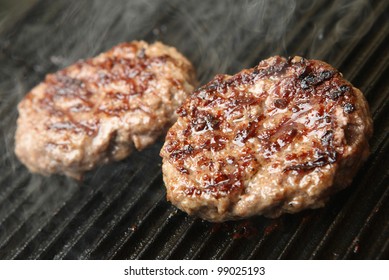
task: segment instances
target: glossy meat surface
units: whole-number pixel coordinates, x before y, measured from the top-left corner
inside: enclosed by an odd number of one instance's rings
[[[219,75],[195,92],[178,111],[179,118],[168,133],[162,150],[164,179],[166,186],[168,200],[181,209],[192,215],[216,222],[243,218],[262,214],[266,216],[275,217],[285,212],[292,213],[308,208],[322,207],[332,193],[349,185],[358,169],[369,153],[368,140],[372,133],[372,122],[367,103],[362,93],[343,78],[340,72],[324,62],[296,57],[287,59],[276,56],[260,62],[256,67],[244,70],[232,76]]]
[[[44,174],[59,173],[78,178],[86,171],[106,162],[122,159],[129,155],[134,148],[140,150],[151,144],[166,131],[177,118],[175,111],[182,103],[193,89],[195,84],[194,70],[190,62],[175,49],[158,42],[150,45],[142,41],[135,41],[130,43],[123,43],[93,58],[79,61],[72,65],[53,74],[48,74],[44,81],[30,91],[18,106],[19,114],[18,125],[15,138],[16,146],[15,151],[20,160],[32,171]]]

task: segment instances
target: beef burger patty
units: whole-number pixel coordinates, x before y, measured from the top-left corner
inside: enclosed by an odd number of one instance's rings
[[[175,49],[158,42],[150,45],[142,41],[135,41],[130,43],[123,43],[96,57],[78,62],[53,74],[47,75],[44,81],[31,90],[18,105],[19,114],[15,139],[15,151],[20,160],[33,172],[38,172],[43,174],[58,173],[78,178],[85,172],[100,164],[115,160],[120,160],[128,156],[134,148],[140,150],[151,144],[176,121],[175,111],[193,90],[195,83],[194,71],[190,62]]]
[[[287,59],[276,56],[260,62],[255,68],[242,71],[235,75],[218,75],[206,85],[197,89],[178,111],[179,118],[169,131],[162,149],[164,181],[167,189],[167,199],[179,208],[192,215],[196,215],[204,219],[217,222],[244,218],[262,214],[269,217],[276,217],[284,213],[294,213],[304,209],[322,207],[331,194],[349,185],[361,164],[369,154],[368,140],[372,133],[372,121],[366,101],[362,93],[345,80],[340,72],[324,62],[296,57]]]

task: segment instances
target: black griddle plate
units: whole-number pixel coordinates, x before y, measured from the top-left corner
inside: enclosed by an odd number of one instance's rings
[[[18,8],[1,7],[5,3],[14,3],[10,0],[0,3],[0,258],[7,259],[312,259],[387,259],[389,255],[389,207],[388,152],[389,42],[388,1],[201,1],[197,0],[185,1],[102,1],[24,1]],[[338,68],[355,86],[360,88],[368,100],[374,120],[374,133],[371,143],[371,155],[349,188],[335,195],[325,208],[305,211],[295,215],[285,215],[275,220],[258,217],[243,221],[213,224],[186,215],[166,202],[159,153],[163,140],[144,151],[135,153],[124,161],[104,166],[87,174],[84,182],[79,183],[62,176],[45,177],[29,173],[13,154],[18,101],[47,74],[69,65],[78,59],[93,56],[120,42],[140,39],[151,41],[160,40],[179,49],[194,63],[202,84],[218,73],[234,73],[272,55],[297,55],[324,60]]]

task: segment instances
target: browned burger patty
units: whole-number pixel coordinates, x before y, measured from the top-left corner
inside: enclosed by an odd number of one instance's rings
[[[261,214],[274,218],[285,212],[292,213],[308,208],[322,207],[330,194],[349,185],[358,169],[369,153],[368,140],[372,133],[372,120],[363,94],[342,77],[341,73],[324,62],[296,57],[288,59],[276,56],[263,61],[253,69],[244,70],[233,76],[219,75],[203,87],[197,89],[178,111],[179,118],[169,131],[162,149],[164,179],[167,190],[167,197],[174,205],[192,215],[216,222],[243,218]]]
[[[177,117],[175,111],[193,90],[195,82],[194,70],[190,62],[174,48],[166,46],[159,42],[149,45],[142,41],[128,43],[123,43],[96,57],[78,62],[56,73],[47,75],[44,81],[31,90],[19,104],[19,116],[15,138],[16,144],[15,152],[19,158],[31,171],[45,174],[62,173],[77,178],[97,165],[111,161],[123,159],[130,154],[134,147],[140,150],[151,144],[173,124]]]

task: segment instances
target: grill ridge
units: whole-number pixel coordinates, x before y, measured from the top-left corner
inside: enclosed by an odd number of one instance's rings
[[[160,175],[157,171],[156,175],[152,176],[149,184],[145,185],[140,192],[134,194],[135,197],[134,200],[130,200],[130,207],[124,207],[124,210],[119,211],[117,215],[112,219],[108,228],[104,227],[104,223],[97,228],[105,228],[104,232],[100,233],[101,238],[98,238],[97,242],[93,244],[92,249],[102,242],[102,239],[106,238],[108,233],[112,232],[112,229],[119,220],[128,212],[129,212],[133,205],[144,196],[148,192],[151,185]],[[111,212],[110,208],[115,208],[122,204],[118,202],[124,202],[124,205],[127,206],[123,198],[124,197],[128,198],[130,192],[129,188],[128,188],[115,195],[115,200],[113,200],[104,208],[104,212],[109,213]],[[89,254],[85,251],[79,258],[86,258]],[[96,217],[96,219],[93,223],[99,222],[100,219],[102,219],[101,214]],[[79,243],[83,244],[83,241],[79,241]],[[110,216],[108,213],[106,216]]]

